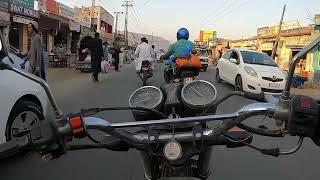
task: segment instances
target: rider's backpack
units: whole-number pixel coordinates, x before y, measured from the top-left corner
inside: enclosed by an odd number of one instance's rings
[[[175,66],[178,68],[188,68],[193,67],[191,68],[196,68],[200,69],[201,67],[201,62],[199,56],[193,55],[192,54],[188,57],[180,57],[176,58],[175,62]]]

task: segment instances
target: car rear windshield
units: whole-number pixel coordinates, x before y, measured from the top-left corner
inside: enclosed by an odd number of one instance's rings
[[[199,56],[208,56],[207,53],[207,51],[205,50],[199,50]]]
[[[269,56],[267,54],[258,52],[244,51],[240,51],[242,55],[244,63],[251,64],[263,65],[270,66],[277,66],[277,65],[273,59]]]

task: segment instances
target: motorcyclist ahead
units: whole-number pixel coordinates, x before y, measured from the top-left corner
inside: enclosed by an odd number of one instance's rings
[[[152,63],[154,54],[154,52],[152,48],[148,43],[148,40],[144,37],[142,38],[141,39],[141,44],[138,45],[136,49],[134,54],[136,58],[135,63],[137,73],[139,73],[141,68],[142,62],[143,61],[147,60],[151,63]]]
[[[175,68],[179,68],[186,65],[187,64],[196,69],[197,69],[200,64],[200,59],[194,59],[191,53],[194,48],[194,43],[188,40],[189,38],[189,32],[186,28],[182,28],[178,30],[177,35],[177,39],[178,41],[170,45],[169,49],[166,54],[161,57],[161,59],[167,59],[168,61],[168,65],[164,70],[166,82],[172,75],[172,66],[175,62]],[[189,62],[193,61],[192,62],[192,63]]]

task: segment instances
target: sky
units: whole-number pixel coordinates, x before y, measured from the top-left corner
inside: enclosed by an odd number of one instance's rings
[[[129,31],[148,34],[153,34],[164,38],[171,41],[175,41],[176,32],[179,28],[184,27],[188,28],[190,32],[192,40],[198,38],[200,30],[208,30],[217,31],[217,36],[220,38],[233,39],[248,38],[256,35],[257,28],[262,27],[275,25],[279,24],[283,6],[286,4],[287,6],[284,18],[284,21],[298,20],[301,26],[306,26],[313,23],[310,19],[316,14],[320,14],[320,5],[319,0],[133,0],[133,7],[129,8]],[[123,0],[96,0],[96,4],[102,6],[110,12],[121,11],[126,12],[122,6]],[[71,7],[76,6],[87,6],[91,4],[91,0],[58,0],[58,1]],[[124,14],[119,17],[119,26],[120,30],[124,30]]]

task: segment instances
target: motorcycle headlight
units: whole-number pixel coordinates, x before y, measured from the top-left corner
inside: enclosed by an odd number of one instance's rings
[[[163,153],[166,159],[170,161],[174,161],[179,159],[182,155],[182,148],[180,144],[178,144],[180,143],[174,140],[172,140],[170,141],[169,142],[165,144],[163,151]]]
[[[252,76],[257,78],[258,76],[256,72],[253,68],[246,66],[245,65],[244,69],[248,75]]]

